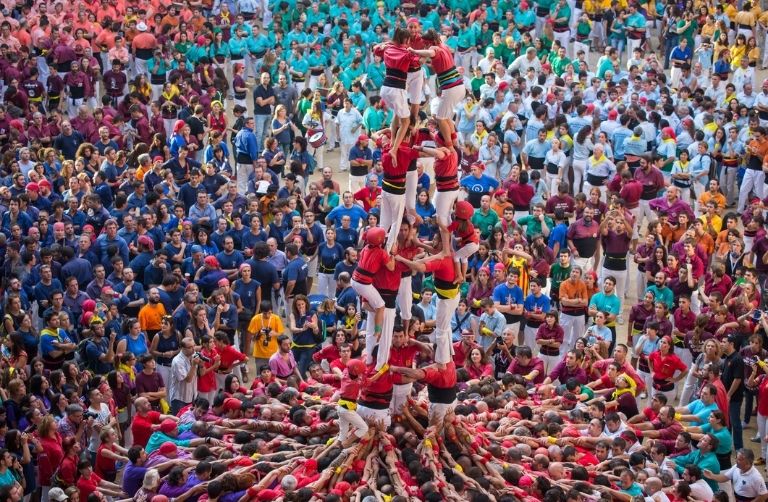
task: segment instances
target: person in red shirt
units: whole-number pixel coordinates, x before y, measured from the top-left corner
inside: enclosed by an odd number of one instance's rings
[[[414,149],[430,157],[435,157],[434,168],[436,190],[434,200],[437,221],[441,229],[446,228],[451,223],[450,216],[454,203],[458,200],[459,190],[458,169],[459,163],[457,151],[451,145],[456,145],[456,133],[452,134],[450,138],[446,140],[440,132],[434,136],[436,147],[414,146]]]
[[[396,271],[400,274],[401,280],[398,288],[397,299],[397,303],[400,308],[400,315],[405,333],[409,331],[410,324],[412,317],[412,304],[413,298],[412,283],[411,279],[412,273],[411,269],[400,262],[396,262]],[[408,216],[401,222],[397,245],[397,249],[399,255],[411,260],[422,251],[418,237],[418,226],[411,223]]]
[[[216,372],[219,368],[221,363],[221,359],[213,344],[211,337],[204,334],[201,338],[201,347],[200,354],[204,357],[203,362],[199,369],[197,383],[198,396],[206,398],[210,403],[214,400],[218,387],[216,380]]]
[[[429,57],[432,69],[436,76],[439,90],[440,90],[438,107],[435,114],[441,134],[445,137],[451,137],[455,131],[455,124],[453,120],[453,115],[458,104],[465,98],[466,90],[463,79],[457,70],[453,55],[453,50],[442,42],[440,36],[434,29],[430,29],[420,38],[421,44],[414,44],[413,37],[411,43],[412,52],[421,57]],[[427,44],[432,46],[425,49],[418,46]],[[409,29],[413,26],[409,20]]]
[[[395,324],[393,329],[392,346],[389,355],[389,366],[406,367],[412,367],[416,359],[416,355],[420,353],[424,357],[430,357],[433,351],[429,345],[412,338],[408,338],[402,324]],[[401,374],[393,374],[393,393],[390,405],[390,412],[395,415],[399,415],[407,401],[412,389],[412,382],[406,382]]]
[[[79,492],[80,500],[88,500],[89,495],[97,491],[106,496],[111,497],[124,498],[126,495],[118,485],[103,479],[94,473],[89,460],[81,460],[78,464],[78,468],[80,476],[76,484]]]
[[[216,332],[214,335],[214,343],[216,351],[219,357],[219,367],[216,371],[216,381],[218,388],[222,389],[227,375],[237,370],[239,366],[247,362],[247,356],[239,351],[231,345],[227,334],[223,332]]]
[[[451,361],[447,363],[435,363],[426,367],[417,369],[401,367],[391,367],[392,373],[401,374],[404,381],[419,381],[427,384],[430,405],[429,412],[429,424],[437,427],[439,433],[446,420],[451,420],[456,401],[457,389],[456,385],[457,381],[456,365]]]
[[[380,91],[380,96],[395,113],[395,117],[392,121],[391,127],[393,139],[390,152],[396,152],[405,137],[410,121],[411,111],[408,104],[408,98],[406,90],[407,75],[413,61],[418,61],[417,57],[409,52],[407,45],[410,41],[412,35],[405,29],[397,28],[392,39],[391,43],[381,44],[374,47],[373,54],[382,57],[385,67],[385,78]]]
[[[460,201],[456,203],[454,215],[454,221],[449,225],[448,230],[458,239],[457,250],[454,256],[457,280],[459,282],[463,282],[466,272],[468,258],[476,253],[479,248],[479,236],[470,220],[474,213],[474,207],[467,201]],[[444,234],[443,239],[447,242],[448,236]]]
[[[360,359],[351,359],[347,362],[340,381],[340,395],[337,408],[339,431],[338,439],[342,442],[344,448],[351,446],[355,440],[363,438],[368,433],[368,426],[365,420],[356,412],[361,391],[366,382],[366,365]],[[326,383],[331,383],[337,375],[325,375],[323,379]],[[355,433],[350,436],[350,426],[355,426]]]
[[[171,415],[164,415],[151,409],[151,405],[148,399],[144,397],[138,397],[134,403],[136,413],[131,424],[131,430],[133,437],[133,444],[146,447],[149,439],[154,430],[153,426],[158,425],[164,420],[168,419],[177,420],[177,418]]]
[[[389,233],[385,248],[387,250],[391,250],[397,239],[406,204],[406,179],[408,171],[416,171],[415,164],[419,156],[417,150],[404,143],[396,150],[395,157],[388,151],[384,153],[382,157],[383,177],[381,199],[381,215],[380,226]],[[405,139],[409,139],[410,129]]]
[[[653,394],[662,393],[666,395],[668,402],[675,397],[676,389],[674,385],[687,376],[688,368],[685,364],[673,351],[672,339],[666,335],[660,341],[658,350],[651,353],[648,359],[653,380]]]
[[[372,208],[376,207],[376,201],[382,194],[382,190],[378,185],[378,177],[374,174],[369,176],[367,180],[368,184],[353,194],[356,201],[362,202],[364,210],[369,213]]]
[[[452,362],[453,349],[452,342],[452,330],[450,324],[451,318],[457,309],[460,298],[454,263],[454,256],[450,247],[450,242],[444,242],[439,233],[435,236],[434,247],[435,254],[415,262],[397,255],[395,259],[406,265],[414,271],[433,274],[435,292],[438,296],[436,312],[436,322],[433,334],[436,346],[435,355],[435,362],[442,364]]]
[[[366,245],[360,253],[357,267],[353,273],[352,280],[352,286],[356,293],[366,301],[375,314],[373,332],[370,336],[379,337],[382,332],[385,312],[385,301],[380,293],[373,285],[374,277],[384,268],[393,272],[395,268],[395,261],[382,246],[385,240],[386,232],[382,227],[376,227],[367,231],[364,238]]]

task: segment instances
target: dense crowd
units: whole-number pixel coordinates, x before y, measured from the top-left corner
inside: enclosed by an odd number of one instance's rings
[[[768,13],[759,2],[558,0],[437,1],[247,0],[18,2],[0,5],[0,341],[0,502],[210,501],[377,502],[430,501],[767,501],[768,491],[761,469],[768,454],[768,317],[763,296],[768,277],[768,78],[758,85],[756,72],[768,62]]]

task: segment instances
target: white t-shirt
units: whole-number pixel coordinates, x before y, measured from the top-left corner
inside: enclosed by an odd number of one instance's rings
[[[757,469],[753,466],[751,469],[744,473],[735,465],[729,469],[720,473],[731,480],[735,494],[745,498],[754,498],[768,493],[765,481]]]
[[[92,406],[88,408],[87,412],[95,413],[99,416],[94,420],[94,424],[101,424],[103,427],[109,424],[111,417],[110,411],[108,405],[102,402],[99,409],[97,409]],[[96,452],[101,443],[100,436],[101,429],[94,426],[92,429],[91,436],[89,439],[88,451],[92,452]]]
[[[697,500],[710,500],[714,497],[714,493],[712,489],[709,485],[704,479],[700,479],[694,483],[690,484],[691,493],[691,497]]]

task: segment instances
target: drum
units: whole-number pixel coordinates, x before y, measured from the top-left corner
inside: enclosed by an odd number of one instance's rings
[[[324,131],[319,131],[309,137],[308,142],[309,145],[316,149],[323,145],[327,142],[327,138]]]

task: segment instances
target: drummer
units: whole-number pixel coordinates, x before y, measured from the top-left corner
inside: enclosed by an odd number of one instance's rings
[[[397,28],[392,39],[392,43],[380,44],[374,47],[374,55],[379,55],[383,60],[386,68],[384,82],[379,95],[389,107],[393,109],[396,116],[391,125],[393,139],[390,148],[390,153],[396,165],[397,160],[396,153],[406,134],[410,121],[410,112],[406,88],[408,71],[411,67],[412,61],[417,58],[409,52],[407,45],[410,40],[410,33],[405,29]]]
[[[459,73],[454,62],[452,50],[442,42],[440,35],[433,29],[429,29],[420,39],[425,44],[431,45],[431,47],[421,50],[415,48],[412,41],[411,46],[411,52],[421,57],[431,57],[431,66],[437,77],[440,98],[435,116],[442,138],[447,138],[446,147],[454,147],[450,139],[455,132],[455,124],[453,120],[454,111],[458,105],[466,96],[466,90],[462,77]]]

